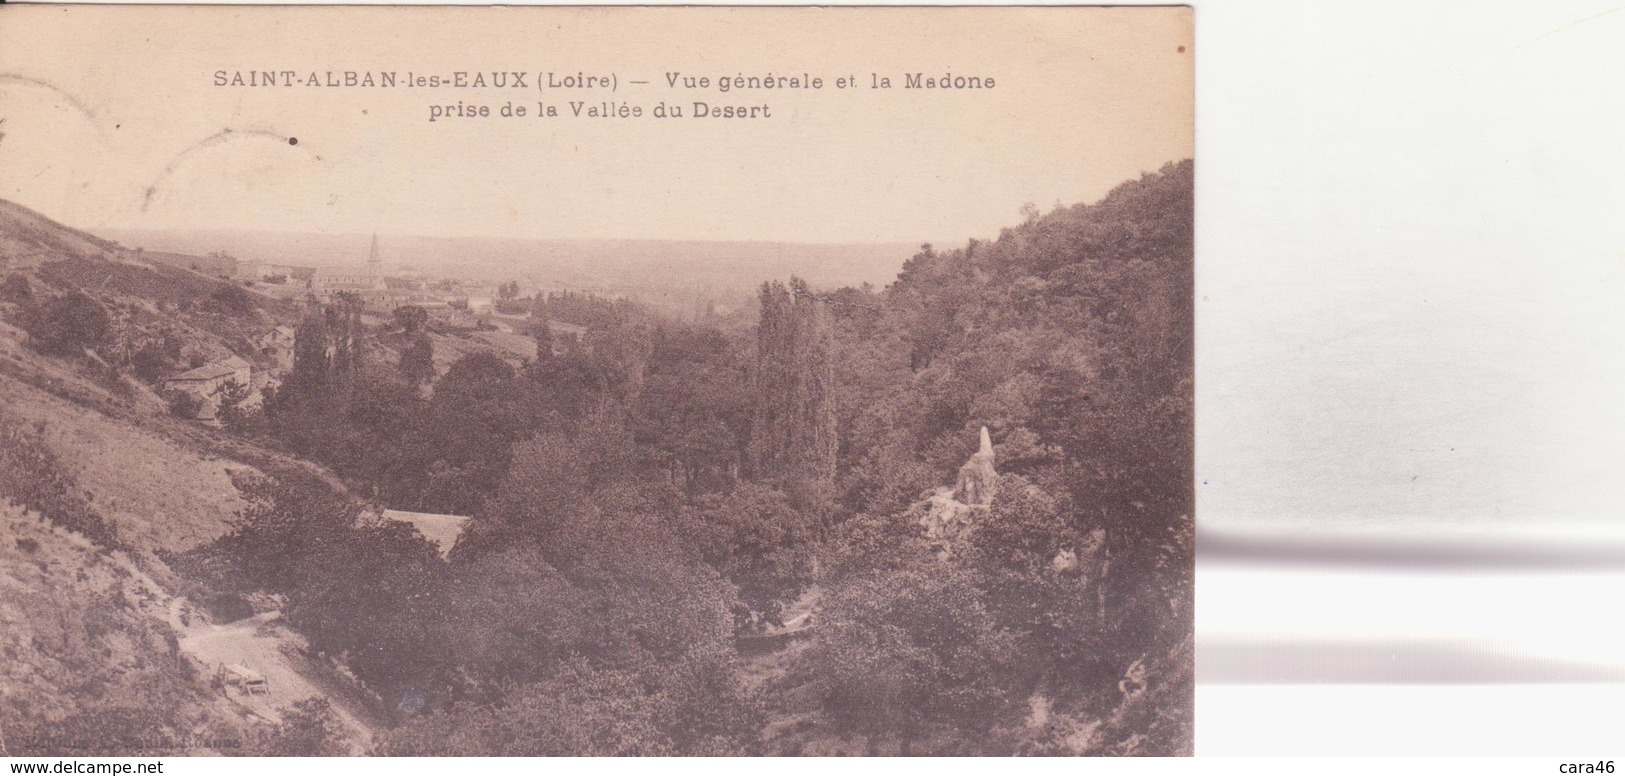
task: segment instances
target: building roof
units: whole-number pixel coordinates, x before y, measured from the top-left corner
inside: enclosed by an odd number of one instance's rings
[[[275,340],[285,339],[292,340],[295,336],[295,330],[291,327],[284,325],[279,325],[259,335],[258,341]]]
[[[443,558],[448,557],[450,552],[457,542],[463,530],[472,519],[468,517],[437,514],[408,512],[388,509],[382,511],[382,516],[386,519],[402,522],[412,525],[425,539],[437,546]]]
[[[552,319],[548,319],[546,323],[550,330],[555,333],[566,333],[578,336],[585,335],[588,331],[587,327],[580,325]]]
[[[206,381],[231,375],[243,368],[251,368],[251,364],[240,357],[234,355],[223,360],[195,368],[169,378],[169,382],[184,381]]]
[[[356,271],[334,271],[326,269],[319,269],[312,278],[316,287],[330,291],[349,290],[387,290],[387,284],[383,277],[368,270]]]

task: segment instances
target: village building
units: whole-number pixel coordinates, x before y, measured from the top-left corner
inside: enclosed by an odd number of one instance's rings
[[[217,422],[221,402],[228,390],[235,386],[252,389],[254,382],[253,366],[243,358],[234,355],[224,359],[198,367],[174,376],[165,381],[163,389],[166,396],[184,395],[192,398],[194,408],[191,413],[192,419],[208,422]],[[259,399],[258,394],[251,391],[241,405],[247,407],[257,406]]]
[[[377,237],[374,233],[365,269],[360,272],[351,271],[339,272],[324,270],[316,272],[310,283],[311,290],[321,301],[330,303],[340,298],[340,294],[362,301],[366,308],[374,312],[386,313],[400,306],[422,302],[422,294],[390,282],[381,272],[382,262]]]
[[[362,275],[318,274],[310,287],[312,291],[322,302],[332,303],[340,299],[341,295],[360,300],[370,312],[387,313],[398,307],[422,302],[421,295],[389,288],[380,277],[376,283]]]
[[[255,344],[260,350],[260,354],[270,365],[272,372],[285,372],[292,369],[294,357],[295,337],[295,328],[285,325],[279,325],[255,338]]]
[[[418,298],[428,298],[428,283],[420,278],[389,276],[384,278],[389,290],[399,293],[412,295]]]
[[[320,296],[330,296],[342,291],[360,294],[391,292],[383,276],[376,276],[365,273],[335,272],[323,269],[317,272],[313,279],[312,288]]]
[[[445,302],[429,301],[417,303],[434,319],[449,326],[460,328],[476,328],[479,323],[479,318],[471,310],[461,307],[455,307]]]
[[[284,283],[307,287],[318,272],[317,268],[300,266],[283,263],[271,263],[244,260],[238,262],[235,278],[242,280],[263,281],[277,279]]]

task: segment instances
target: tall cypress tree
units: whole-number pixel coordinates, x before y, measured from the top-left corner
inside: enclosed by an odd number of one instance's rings
[[[349,387],[359,375],[362,365],[361,351],[362,347],[361,300],[342,293],[335,303],[325,306],[312,299],[307,313],[296,329],[293,367],[280,392],[283,399],[290,400],[300,396],[313,397],[331,394]]]
[[[832,483],[835,477],[837,444],[835,408],[833,404],[834,365],[831,353],[833,338],[829,317],[823,302],[797,277],[788,283],[765,283],[760,290],[761,316],[758,332],[758,353],[754,376],[755,400],[747,460],[751,476],[758,480],[783,482],[800,481]]]
[[[291,371],[278,392],[281,401],[292,401],[299,397],[316,396],[326,391],[331,370],[331,353],[329,349],[329,337],[328,316],[324,308],[312,299],[305,315],[295,329],[294,359]]]

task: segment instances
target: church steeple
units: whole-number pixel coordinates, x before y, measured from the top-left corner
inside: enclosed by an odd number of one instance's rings
[[[368,274],[375,278],[381,275],[381,259],[379,251],[378,240],[376,232],[372,234],[369,256],[367,262]]]

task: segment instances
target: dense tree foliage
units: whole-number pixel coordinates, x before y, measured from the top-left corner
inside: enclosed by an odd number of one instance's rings
[[[300,700],[281,712],[281,722],[246,743],[244,754],[266,757],[295,757],[308,756],[329,757],[346,755],[348,751],[341,728],[327,699],[313,697]]]
[[[764,286],[756,331],[728,331],[667,320],[629,303],[569,292],[530,299],[536,357],[518,369],[489,351],[466,355],[435,379],[422,318],[407,309],[371,332],[345,304],[313,312],[300,329],[295,373],[267,406],[266,439],[328,465],[364,499],[389,507],[473,517],[447,563],[403,525],[372,520],[362,505],[317,483],[260,484],[238,530],[193,557],[194,575],[231,567],[239,584],[288,596],[288,618],[322,651],[342,658],[402,723],[379,746],[400,754],[628,754],[856,751],[912,753],[1172,753],[1189,749],[1192,505],[1192,167],[1187,161],[1119,187],[1100,202],[1036,214],[993,240],[946,251],[923,245],[890,286],[815,291],[799,281]],[[926,540],[932,489],[951,484],[984,426],[991,430],[1002,480],[996,497],[957,538]],[[394,369],[375,353],[396,348]]]

